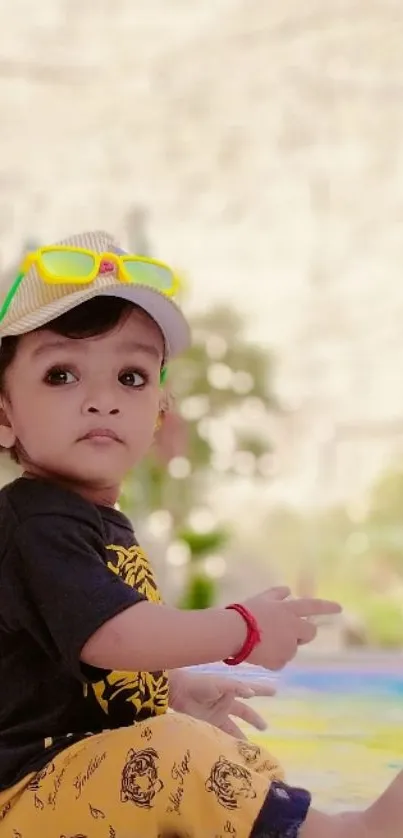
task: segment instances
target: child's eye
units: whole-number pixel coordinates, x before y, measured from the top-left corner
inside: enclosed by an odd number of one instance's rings
[[[77,376],[70,370],[62,368],[53,368],[48,371],[45,377],[45,383],[46,383],[52,386],[58,386],[73,383],[77,381]]]
[[[127,370],[119,374],[119,382],[125,386],[133,388],[138,388],[144,386],[147,381],[147,375],[137,370]]]

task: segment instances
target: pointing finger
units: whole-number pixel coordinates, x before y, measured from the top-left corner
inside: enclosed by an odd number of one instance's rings
[[[342,609],[340,605],[336,602],[322,599],[308,598],[291,600],[286,603],[295,614],[300,617],[310,617],[326,615],[332,615],[341,613]]]

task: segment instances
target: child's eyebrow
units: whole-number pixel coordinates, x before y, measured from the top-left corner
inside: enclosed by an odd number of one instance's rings
[[[153,344],[149,343],[145,343],[141,341],[131,340],[126,340],[119,344],[118,351],[125,352],[143,352],[159,360],[161,360],[163,353]]]
[[[32,358],[37,358],[52,351],[59,350],[70,351],[73,349],[79,349],[82,342],[80,339],[56,339],[48,341],[36,347],[32,352]],[[126,340],[118,345],[117,350],[118,353],[133,352],[143,352],[160,361],[162,357],[162,352],[153,344],[132,340],[128,341]]]
[[[62,350],[67,348],[67,342],[62,339],[57,339],[40,344],[33,349],[31,355],[32,358],[37,358],[47,354],[53,350]]]

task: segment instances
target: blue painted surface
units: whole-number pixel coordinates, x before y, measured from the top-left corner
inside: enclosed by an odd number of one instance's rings
[[[231,669],[220,663],[197,668],[203,671],[217,672],[221,675],[240,678],[247,680],[264,680],[268,679],[275,682],[278,687],[285,691],[321,693],[365,695],[396,697],[403,697],[403,671],[396,671],[397,667],[381,668],[374,666],[349,666],[335,665],[327,666],[324,662],[320,665],[291,665],[280,673],[271,673],[257,667],[243,666]]]
[[[273,698],[258,698],[258,709],[268,722],[268,729],[261,733],[249,728],[246,734],[276,755],[285,769],[288,783],[312,790],[317,808],[330,812],[363,808],[373,801],[403,766],[403,655],[365,654],[333,658],[306,658],[292,663],[279,673],[272,673],[256,667],[243,666],[232,668],[221,663],[199,669],[248,680],[270,680],[277,687],[277,696]]]

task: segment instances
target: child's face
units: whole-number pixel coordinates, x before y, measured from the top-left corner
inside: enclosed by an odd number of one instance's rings
[[[21,466],[30,473],[63,479],[78,487],[100,489],[117,485],[132,466],[142,459],[152,443],[160,404],[160,373],[164,348],[162,335],[154,322],[140,310],[133,310],[112,332],[91,338],[73,339],[62,337],[49,330],[38,331],[23,336],[19,342],[16,354],[5,375],[6,395],[4,407],[16,438],[23,450],[19,456]]]

